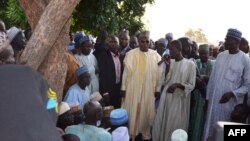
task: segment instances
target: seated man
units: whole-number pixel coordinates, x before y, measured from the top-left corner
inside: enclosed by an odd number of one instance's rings
[[[69,126],[74,124],[74,117],[70,109],[70,106],[65,102],[61,102],[60,106],[59,107],[59,114],[57,122],[57,127],[61,128],[63,130],[68,126]]]
[[[128,114],[126,110],[121,108],[119,109],[112,110],[112,112],[110,114],[110,120],[112,136],[113,141],[118,141],[122,140],[125,141],[129,141],[129,137],[128,130],[127,125],[128,127]]]
[[[68,135],[68,133],[77,135],[80,139],[80,141],[111,141],[112,139],[111,134],[103,128],[99,128],[98,126],[100,126],[101,122],[102,115],[103,111],[101,106],[99,102],[95,101],[88,101],[84,106],[84,107],[83,111],[86,118],[85,122],[86,124],[81,123],[83,124],[74,125],[70,126],[65,129],[65,131]]]
[[[90,92],[87,86],[90,84],[90,75],[87,67],[86,66],[82,66],[76,70],[76,74],[77,76],[78,82],[70,87],[63,101],[67,102],[69,104],[75,103],[79,103],[80,104],[80,108],[83,109],[85,102],[86,104],[89,100],[90,102]]]
[[[80,141],[79,137],[73,134],[65,134],[62,136],[63,140],[64,141]]]

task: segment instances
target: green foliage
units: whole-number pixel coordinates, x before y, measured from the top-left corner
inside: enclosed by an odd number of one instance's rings
[[[82,0],[76,8],[73,14],[73,18],[74,24],[71,29],[74,31],[81,29],[90,33],[94,35],[97,35],[100,30],[105,29],[109,32],[109,33],[114,34],[118,33],[118,31],[124,28],[128,29],[132,35],[134,33],[138,30],[142,29],[144,25],[141,21],[141,17],[144,15],[145,9],[146,4],[151,4],[155,1],[153,0]]]
[[[1,13],[1,17],[5,17],[3,19],[6,24],[6,26],[10,27],[11,26],[17,26],[22,28],[26,28],[27,26],[27,20],[22,9],[19,5],[18,1],[16,0],[7,0],[9,1],[3,0],[1,3],[1,4],[4,8],[3,12],[2,10]]]
[[[208,42],[208,41],[204,32],[201,28],[197,28],[199,29],[188,29],[188,30],[185,34],[185,36],[190,38],[190,39],[195,41],[199,43],[204,43]]]
[[[0,19],[4,21],[8,29],[8,24],[6,23],[10,23],[7,21],[9,21],[7,17],[6,16],[7,2],[7,0],[0,0]]]
[[[155,0],[81,0],[81,1],[76,8],[73,13],[71,20],[71,30],[74,31],[80,31],[80,30],[95,36],[99,33],[100,30],[105,29],[112,34],[116,34],[120,30],[124,28],[128,29],[131,35],[132,34],[139,30],[143,29],[144,25],[141,20],[141,17],[144,15],[146,4],[152,4]],[[4,17],[3,19],[8,27],[8,25],[14,26],[13,25],[24,28],[27,26],[27,20],[21,8],[18,3],[18,0],[1,0],[0,13],[0,17]]]

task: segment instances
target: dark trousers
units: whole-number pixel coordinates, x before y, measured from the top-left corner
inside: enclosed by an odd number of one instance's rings
[[[116,109],[121,107],[121,96],[120,92],[121,84],[119,83],[117,84],[116,84],[112,92],[110,92],[110,104]]]

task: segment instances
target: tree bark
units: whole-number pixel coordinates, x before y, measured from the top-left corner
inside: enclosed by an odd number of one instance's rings
[[[63,90],[65,82],[67,70],[68,68],[65,54],[66,50],[66,46],[69,42],[69,28],[70,28],[69,24],[67,24],[68,26],[64,28],[64,29],[60,35],[60,39],[56,41],[55,45],[52,48],[49,52],[46,58],[41,65],[40,65],[38,70],[50,84],[52,89],[56,91],[58,94],[59,95],[58,100],[62,101]]]
[[[40,18],[40,16],[41,16],[49,1],[47,0],[19,0],[19,2],[21,6],[24,10],[26,16],[28,20],[28,22],[32,30],[34,30]]]
[[[23,8],[33,31],[33,34],[21,56],[21,60],[35,69],[39,71],[50,84],[53,90],[55,90],[59,95],[59,100],[61,100],[63,88],[65,81],[67,69],[67,65],[66,60],[65,53],[67,45],[69,42],[69,38],[68,34],[70,25],[69,24],[69,19],[76,5],[78,4],[79,0],[19,0],[20,4]]]

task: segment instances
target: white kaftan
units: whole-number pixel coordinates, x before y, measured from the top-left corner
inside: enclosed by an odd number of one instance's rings
[[[171,60],[169,73],[167,77],[167,81],[162,92],[160,101],[160,105],[157,111],[157,112],[153,127],[153,133],[152,133],[154,141],[170,141],[172,132],[177,129],[182,129],[186,131],[187,131],[188,127],[189,120],[191,91],[193,90],[195,86],[196,74],[196,68],[194,62],[190,60],[183,58],[182,60],[177,62],[173,60]],[[178,88],[173,92],[175,93],[167,93],[167,89],[174,83],[179,83],[186,87],[185,88],[184,90]]]
[[[208,106],[208,113],[206,119],[205,128],[203,136],[203,141],[206,141],[207,137],[212,135],[215,123],[218,121],[230,121],[230,115],[235,105],[242,103],[242,96],[247,93],[250,86],[250,60],[248,56],[241,51],[236,54],[229,54],[228,49],[218,55],[207,87],[207,100],[209,101]],[[221,104],[219,102],[222,96],[226,93],[231,91],[234,93],[234,97],[230,99],[227,103]]]

